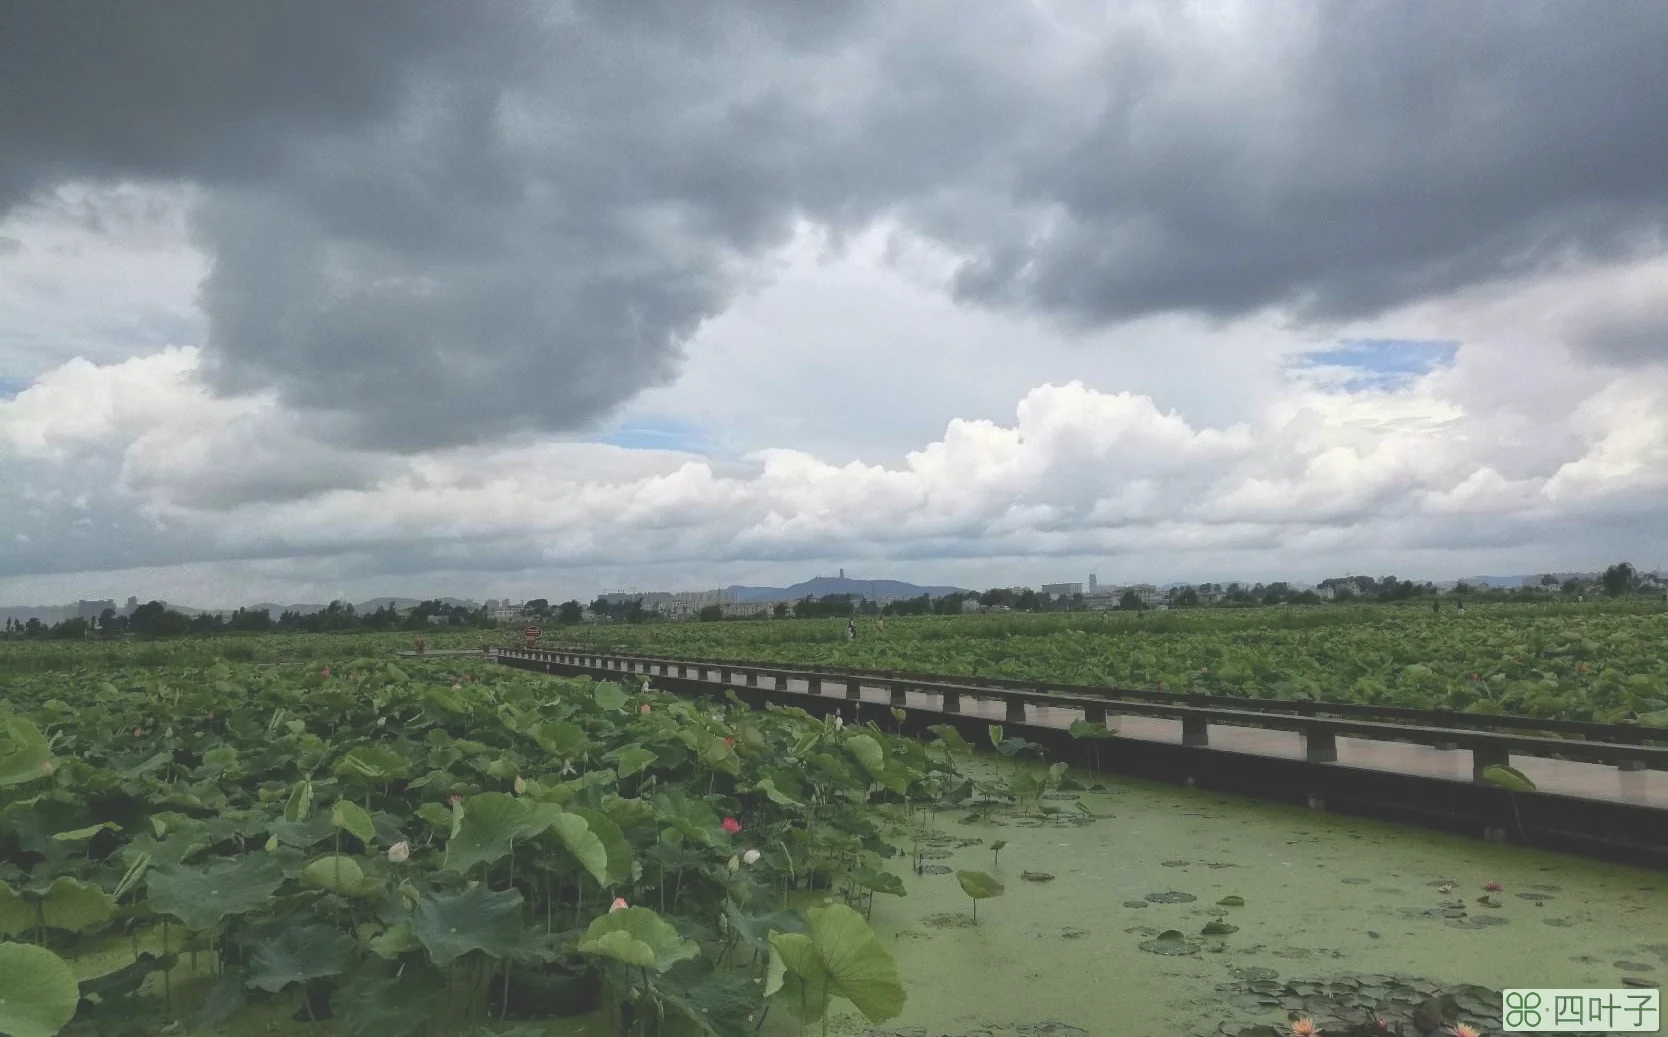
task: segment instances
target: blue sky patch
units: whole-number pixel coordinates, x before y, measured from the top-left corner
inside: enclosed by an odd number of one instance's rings
[[[590,441],[631,449],[649,449],[676,451],[706,455],[710,450],[709,437],[705,430],[693,425],[673,419],[654,417],[639,417],[624,422],[610,433],[595,437]]]
[[[13,398],[28,387],[28,383],[4,378],[0,378],[0,400]]]
[[[1328,379],[1347,391],[1384,391],[1399,388],[1434,370],[1452,365],[1460,345],[1455,341],[1433,340],[1371,339],[1346,341],[1334,348],[1302,354],[1292,365],[1295,369],[1333,377]]]

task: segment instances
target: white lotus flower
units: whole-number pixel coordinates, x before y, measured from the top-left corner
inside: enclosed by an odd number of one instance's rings
[[[761,857],[761,853],[756,849],[749,849],[742,855],[742,859],[745,864],[750,866],[756,863]]]
[[[387,717],[378,717],[375,724],[376,727],[381,728],[386,727]]]
[[[402,841],[391,846],[387,852],[389,861],[396,864],[405,862],[409,859],[410,853],[410,844],[406,841]]]
[[[525,779],[518,775],[515,779],[513,786],[515,794],[519,796],[525,793],[527,787],[527,783]]]
[[[575,773],[572,759],[564,759],[562,768],[559,773],[564,776]]]

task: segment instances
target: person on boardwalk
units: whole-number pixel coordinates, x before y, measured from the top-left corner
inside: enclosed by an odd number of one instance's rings
[[[848,620],[847,636],[848,640],[855,640],[857,634],[855,622],[854,618]]]

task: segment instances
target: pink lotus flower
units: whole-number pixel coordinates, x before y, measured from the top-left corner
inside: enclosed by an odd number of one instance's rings
[[[1494,881],[1488,881],[1483,884],[1483,889],[1490,892],[1499,891],[1503,888],[1501,883]]]
[[[740,822],[732,816],[723,818],[721,826],[726,832],[733,835],[739,833],[742,829]]]
[[[142,729],[136,726],[133,730],[133,736],[138,737],[142,735]]]
[[[1475,681],[1479,679],[1478,673],[1472,673],[1470,676],[1470,680]]]
[[[733,748],[736,743],[736,738],[727,735],[723,740],[726,748]]]
[[[651,712],[651,706],[647,703],[642,703],[639,710],[640,714],[646,715]]]
[[[1453,1037],[1481,1037],[1480,1032],[1478,1029],[1467,1024],[1459,1023],[1452,1028]]]
[[[1318,1026],[1309,1018],[1301,1018],[1291,1023],[1290,1030],[1292,1037],[1315,1037],[1319,1032]]]
[[[331,676],[331,671],[330,667],[326,666],[321,669],[321,675],[327,678]]]
[[[458,794],[453,794],[448,797],[446,801],[449,807],[455,807],[462,803],[462,796]]]
[[[612,904],[608,912],[611,914],[615,912],[627,909],[629,905],[623,897],[616,897]]]
[[[53,773],[54,767],[50,761],[41,761],[38,766],[39,772],[43,775],[49,776]]]

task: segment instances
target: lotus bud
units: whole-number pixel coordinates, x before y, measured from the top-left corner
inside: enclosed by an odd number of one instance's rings
[[[269,837],[265,845],[265,850],[269,853],[274,852],[278,849],[279,843],[278,838],[274,835]]]
[[[647,703],[642,703],[639,710],[640,714],[646,715],[651,712],[651,706]]]
[[[408,841],[402,841],[391,846],[387,852],[389,861],[396,864],[403,863],[409,859],[410,853],[410,846]]]
[[[756,864],[761,857],[761,853],[756,849],[749,849],[742,855],[742,859],[745,864],[750,866]]]
[[[738,871],[741,866],[739,856],[732,855],[727,862],[727,868],[731,873]]]
[[[386,726],[387,718],[385,717],[378,717],[374,725],[379,728],[383,728]]]
[[[627,909],[629,905],[623,897],[616,897],[609,910],[610,914],[619,911]]]
[[[515,779],[513,785],[514,793],[519,796],[525,793],[527,788],[527,783],[524,777],[518,775]]]
[[[732,816],[726,816],[721,823],[723,830],[732,835],[738,833],[742,830],[742,826],[738,820]]]

